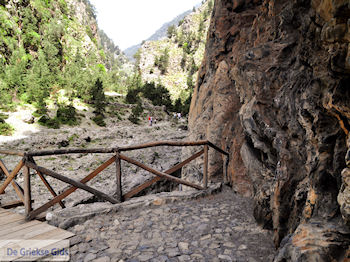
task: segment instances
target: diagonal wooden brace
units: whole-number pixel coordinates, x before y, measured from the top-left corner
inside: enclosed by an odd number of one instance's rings
[[[123,196],[124,200],[129,199],[137,194],[146,188],[159,181],[163,179],[165,179],[161,177],[157,176],[153,178],[138,186],[131,190]],[[204,153],[204,149],[202,149],[202,150],[196,153],[182,162],[167,170],[163,173],[169,174],[169,175],[175,172],[180,169],[187,164],[200,156]]]
[[[78,189],[78,187],[73,186],[64,191],[54,198],[35,210],[32,211],[27,218],[29,220],[33,219],[39,214],[45,211],[49,208],[57,203]],[[79,182],[84,183],[86,183],[92,179],[110,165],[115,162],[115,156],[113,156],[95,170],[88,175]]]
[[[54,197],[58,196],[57,195],[55,191],[46,179],[42,174],[41,172],[37,171],[36,171],[38,175],[44,184],[52,195]],[[36,163],[33,157],[31,157],[30,155],[29,160],[35,164],[36,164]],[[63,202],[61,201],[59,201],[60,206],[63,208],[65,208],[65,206]]]
[[[18,173],[20,170],[24,165],[24,160],[22,159],[11,173],[7,177],[4,183],[3,184],[0,188],[0,194],[4,193],[4,192],[6,188]]]
[[[24,192],[22,188],[18,184],[16,181],[12,180],[11,183],[16,193],[22,202],[24,201]],[[6,177],[9,177],[10,175],[10,173],[6,167],[2,160],[0,160],[0,167],[3,171],[5,173]]]
[[[163,172],[158,171],[139,162],[126,156],[122,154],[119,155],[120,159],[121,159],[137,166],[158,176],[175,182],[181,184],[186,185],[190,187],[195,188],[199,190],[203,190],[204,188],[200,186],[195,184],[176,177],[170,175]]]
[[[86,185],[86,184],[80,182],[69,178],[59,174],[55,172],[42,167],[38,166],[31,162],[27,161],[25,164],[26,166],[35,170],[39,172],[47,175],[69,184],[77,188],[83,189],[84,190],[90,193],[95,195],[100,198],[110,202],[114,204],[120,202],[104,193]]]

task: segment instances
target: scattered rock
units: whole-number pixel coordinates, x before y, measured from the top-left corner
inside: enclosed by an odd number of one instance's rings
[[[96,262],[110,262],[111,260],[108,256],[104,256],[104,257],[97,258],[93,261]]]
[[[87,262],[92,261],[96,258],[96,254],[90,253],[88,254],[84,257],[84,262]]]
[[[59,142],[56,144],[60,147],[68,147],[69,145],[69,141],[67,140],[63,140]]]

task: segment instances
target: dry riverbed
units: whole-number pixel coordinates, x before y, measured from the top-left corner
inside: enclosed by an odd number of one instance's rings
[[[187,131],[183,128],[186,124],[186,120],[175,121],[163,111],[155,109],[150,111],[145,111],[139,125],[132,124],[127,118],[130,112],[128,108],[118,108],[117,114],[110,113],[106,120],[107,126],[101,128],[88,119],[92,114],[87,111],[79,126],[72,127],[66,126],[56,129],[51,129],[33,124],[24,123],[30,116],[30,111],[24,110],[19,112],[11,113],[7,122],[11,123],[16,129],[16,133],[11,137],[0,136],[0,149],[6,149],[24,151],[31,151],[64,148],[111,148],[128,145],[138,144],[152,141],[169,140],[186,140]],[[67,155],[36,157],[37,164],[73,179],[80,180],[110,158],[113,154],[76,154],[74,155]],[[159,147],[134,151],[125,154],[158,170],[163,171],[180,162],[181,158],[181,147]],[[153,176],[148,172],[122,161],[122,175],[123,193],[128,191]],[[87,184],[107,194],[113,194],[115,190],[115,165],[112,164]],[[39,206],[52,197],[38,176],[32,170],[32,192],[34,201],[34,208]],[[68,206],[76,205],[84,201],[91,202],[91,194],[81,190],[77,190],[63,201]],[[20,157],[0,155],[9,170],[13,169],[20,159]],[[10,185],[4,195],[0,196],[0,202],[5,202],[15,200],[16,196],[14,191]],[[55,190],[59,192],[67,187],[67,184],[52,178],[46,177]],[[149,113],[158,119],[157,123],[149,126],[147,120]],[[19,174],[17,181],[20,185],[23,181],[23,176]],[[19,207],[17,212],[23,212],[23,208]]]

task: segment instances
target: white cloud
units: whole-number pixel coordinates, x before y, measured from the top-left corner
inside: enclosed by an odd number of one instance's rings
[[[123,50],[131,46],[139,43],[149,37],[166,22],[170,21],[178,15],[192,8],[197,4],[201,2],[200,0],[90,0],[95,7],[97,12],[97,16],[99,27],[104,30],[111,39]]]

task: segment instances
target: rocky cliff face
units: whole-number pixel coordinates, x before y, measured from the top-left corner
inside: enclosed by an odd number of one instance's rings
[[[137,62],[141,75],[143,82],[154,82],[162,85],[168,89],[173,100],[180,98],[183,103],[191,95],[199,66],[203,58],[207,33],[209,25],[210,16],[213,6],[213,0],[205,0],[200,7],[188,13],[179,23],[179,25],[173,25],[173,30],[168,32],[167,36],[157,40],[150,39],[142,44],[136,56],[138,56]],[[159,61],[165,53],[168,61],[159,67]]]
[[[264,0],[216,0],[209,30],[204,60],[199,71],[198,81],[193,96],[189,118],[190,140],[207,138],[230,152],[229,180],[235,190],[243,194],[252,196],[255,201],[254,215],[259,224],[274,231],[274,243],[280,249],[274,260],[327,261],[349,259],[350,230],[350,121],[350,4],[348,0]],[[223,164],[223,157],[211,151],[209,169],[212,179],[218,178]],[[194,180],[200,178],[200,172],[194,172],[197,166],[191,166],[191,172],[185,170],[183,175]]]

